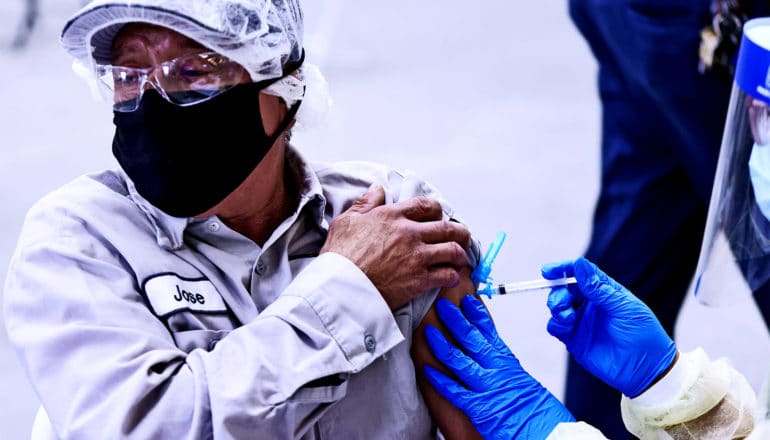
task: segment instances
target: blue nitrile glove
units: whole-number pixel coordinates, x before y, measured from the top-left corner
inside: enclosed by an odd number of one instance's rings
[[[563,342],[579,364],[596,377],[629,397],[636,397],[654,383],[675,361],[677,350],[675,345],[651,310],[628,290],[609,277],[593,264],[581,257],[574,262],[548,264],[543,267],[542,274],[547,279],[575,276],[578,284],[551,289],[547,302],[552,315],[547,327],[549,333]]]
[[[545,439],[559,423],[575,421],[568,410],[546,389],[523,369],[518,360],[499,337],[493,323],[484,306],[479,300],[469,295],[462,299],[462,311],[446,299],[439,299],[436,304],[439,317],[466,352],[464,353],[453,345],[433,326],[426,327],[427,341],[437,359],[450,369],[466,386],[462,385],[433,368],[425,365],[425,372],[432,385],[446,398],[468,416],[478,431],[487,439]]]

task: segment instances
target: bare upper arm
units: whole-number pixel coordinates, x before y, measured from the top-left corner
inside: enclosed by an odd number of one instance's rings
[[[429,324],[438,328],[449,340],[453,340],[438,318],[434,305],[428,311],[415,332],[411,351],[417,374],[418,385],[432,416],[441,430],[442,434],[449,440],[456,439],[481,439],[482,437],[476,430],[465,414],[455,407],[435,390],[428,381],[423,372],[423,365],[430,365],[448,374],[448,370],[441,365],[432,354],[425,338],[424,329]],[[475,287],[470,278],[470,267],[461,271],[461,280],[457,287],[442,289],[436,298],[445,298],[457,305],[466,294],[475,292]]]

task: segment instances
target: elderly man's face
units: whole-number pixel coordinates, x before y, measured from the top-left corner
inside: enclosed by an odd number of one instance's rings
[[[151,67],[160,63],[186,56],[194,55],[211,51],[198,43],[185,36],[167,28],[145,23],[130,23],[123,27],[114,40],[112,50],[112,64],[118,66],[141,68]],[[286,108],[281,99],[271,95],[260,93],[260,110],[263,125],[268,136],[272,135],[286,114]],[[242,84],[251,82],[251,78],[248,72],[242,66],[236,65],[235,72],[228,76],[228,85]],[[153,86],[148,83],[145,89]],[[116,98],[120,94],[116,89]],[[166,90],[173,92],[179,90]]]

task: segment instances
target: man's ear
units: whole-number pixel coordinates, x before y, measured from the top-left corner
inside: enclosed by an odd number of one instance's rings
[[[263,127],[267,136],[273,136],[281,124],[288,113],[288,109],[283,99],[279,97],[259,91],[259,104]],[[292,121],[288,128],[293,127],[294,121]]]

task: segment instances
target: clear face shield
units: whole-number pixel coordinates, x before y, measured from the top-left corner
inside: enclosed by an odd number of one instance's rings
[[[735,77],[707,219],[703,242],[694,281],[694,292],[699,301],[708,305],[727,305],[737,300],[736,292],[743,288],[756,294],[770,288],[770,17],[748,21],[744,27],[744,33],[737,61]]]

